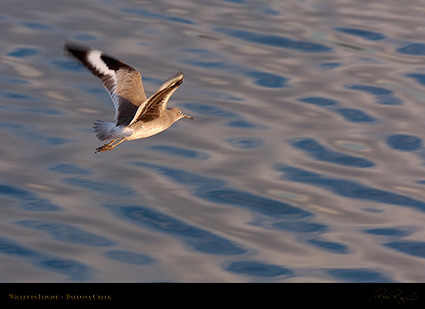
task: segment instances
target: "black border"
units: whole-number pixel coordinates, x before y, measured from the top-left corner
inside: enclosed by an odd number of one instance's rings
[[[387,306],[392,305],[417,306],[425,307],[425,284],[416,283],[286,283],[0,283],[0,307],[5,308],[10,308],[15,306],[30,305],[54,306],[67,304],[75,307],[79,305],[114,306],[128,304],[146,307],[169,305],[183,305],[201,308],[208,306],[251,305],[260,306],[265,309],[270,306],[279,307],[306,305],[329,305],[350,306],[354,305]]]

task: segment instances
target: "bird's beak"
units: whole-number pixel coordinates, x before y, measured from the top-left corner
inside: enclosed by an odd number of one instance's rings
[[[194,118],[188,115],[183,115],[183,118],[190,119],[194,119]]]

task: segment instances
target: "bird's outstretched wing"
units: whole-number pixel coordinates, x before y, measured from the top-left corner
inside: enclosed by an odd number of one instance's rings
[[[147,100],[146,98],[140,73],[132,67],[123,62],[104,53],[98,50],[74,43],[65,42],[65,50],[78,60],[85,66],[95,75],[100,78],[104,86],[109,93],[114,104],[115,110],[115,121],[117,126],[122,125],[127,126],[134,117],[140,105]]]
[[[180,73],[161,84],[163,85],[158,89],[156,93],[140,105],[131,122],[130,121],[130,125],[140,120],[140,121],[147,122],[154,119],[159,118],[160,115],[166,111],[168,101],[171,96],[183,82],[184,75]]]

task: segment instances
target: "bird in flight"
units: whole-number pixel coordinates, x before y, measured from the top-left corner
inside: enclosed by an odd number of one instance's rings
[[[167,104],[171,96],[183,82],[183,74],[180,73],[164,82],[158,90],[151,97],[147,98],[143,86],[141,74],[131,66],[98,50],[74,43],[65,42],[65,51],[75,58],[91,71],[95,75],[101,79],[103,85],[110,95],[115,108],[115,122],[108,122],[97,120],[94,124],[94,130],[98,139],[107,143],[96,149],[95,153],[100,152],[109,151],[124,141],[144,138],[152,136],[161,132],[167,129],[175,122],[183,118],[193,119],[193,117],[183,114],[181,110],[175,107],[167,108]]]

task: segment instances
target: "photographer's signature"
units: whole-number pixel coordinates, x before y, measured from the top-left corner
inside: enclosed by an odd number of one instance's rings
[[[404,293],[404,291],[400,289],[388,290],[385,288],[381,288],[372,293],[373,294],[369,297],[370,302],[378,302],[384,304],[391,303],[389,302],[400,304],[404,304],[409,302],[418,300],[419,298],[419,292],[408,293]]]

